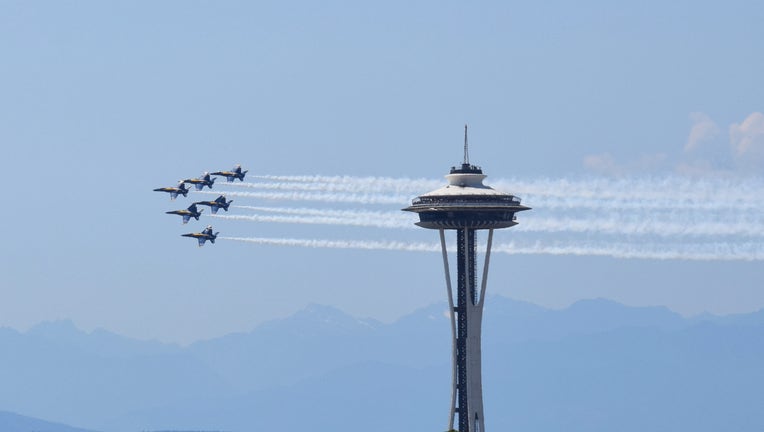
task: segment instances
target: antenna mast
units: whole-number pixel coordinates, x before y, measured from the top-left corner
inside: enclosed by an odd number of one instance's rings
[[[467,130],[468,128],[467,124],[465,124],[464,131],[464,165],[469,165],[468,146]]]

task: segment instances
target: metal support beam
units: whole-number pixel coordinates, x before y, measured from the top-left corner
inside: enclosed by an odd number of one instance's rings
[[[456,322],[450,271],[444,229],[439,230],[442,249],[445,276],[446,282],[450,321],[451,325],[452,345],[452,388],[448,426],[448,431],[453,430],[456,407],[457,388],[456,353]]]

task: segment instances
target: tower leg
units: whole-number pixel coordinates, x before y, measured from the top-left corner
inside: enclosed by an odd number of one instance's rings
[[[456,337],[456,322],[449,264],[444,229],[439,229],[446,282],[451,328],[452,342],[452,386],[449,418],[447,431],[453,430],[456,411],[457,383],[456,356],[457,358]]]

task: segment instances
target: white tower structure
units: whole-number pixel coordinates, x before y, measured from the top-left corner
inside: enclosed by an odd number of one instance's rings
[[[520,198],[497,191],[483,184],[485,177],[480,167],[469,164],[467,137],[467,126],[465,126],[464,149],[464,160],[460,168],[452,167],[449,174],[445,176],[448,182],[446,186],[418,197],[412,201],[412,205],[402,210],[418,213],[420,218],[416,225],[425,228],[439,230],[441,243],[452,331],[452,393],[448,428],[453,431],[455,417],[458,413],[458,432],[485,432],[484,422],[481,373],[481,329],[493,230],[517,225],[515,213],[531,209],[520,204]],[[445,230],[455,230],[457,235],[457,290],[455,299],[452,289],[448,255],[446,247]],[[476,269],[476,230],[489,230],[480,287],[478,292]]]

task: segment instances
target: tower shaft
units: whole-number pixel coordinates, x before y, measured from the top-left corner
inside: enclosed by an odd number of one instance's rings
[[[477,275],[476,255],[477,247],[476,230],[471,228],[462,228],[457,230],[457,288],[455,303],[451,287],[449,270],[445,244],[445,237],[441,229],[441,235],[452,325],[452,374],[453,372],[451,407],[449,422],[449,428],[453,428],[455,415],[458,414],[458,431],[463,432],[471,432],[484,431],[481,366],[481,333],[483,309],[487,273],[490,253],[490,242],[493,230],[489,230],[489,241],[486,252],[482,285],[479,292],[477,286]]]

